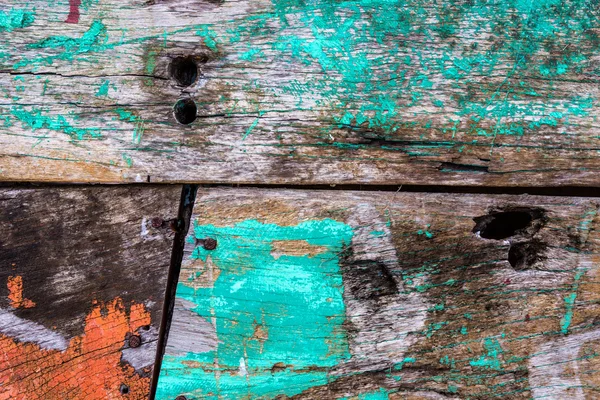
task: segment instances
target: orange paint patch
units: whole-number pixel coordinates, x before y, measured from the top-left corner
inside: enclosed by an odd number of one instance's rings
[[[22,276],[16,276],[9,276],[7,284],[9,292],[8,298],[11,303],[11,307],[16,308],[33,308],[36,304],[32,301],[23,297],[23,281]]]
[[[126,335],[150,323],[150,315],[141,304],[132,304],[128,315],[120,298],[107,303],[94,302],[93,308],[86,318],[84,332],[81,336],[73,338],[65,351],[45,350],[32,343],[19,343],[9,337],[0,336],[0,400],[17,399],[143,399],[147,398],[149,392],[150,378],[140,376],[129,364],[121,363],[122,350]]]

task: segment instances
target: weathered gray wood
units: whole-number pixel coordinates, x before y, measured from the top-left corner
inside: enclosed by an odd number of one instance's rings
[[[150,187],[89,187],[85,188],[57,187],[0,189],[0,331],[0,399],[68,399],[147,398],[154,362],[173,238],[169,220],[177,218],[181,187]]]
[[[66,182],[160,182],[436,184],[510,186],[599,185],[597,63],[600,47],[597,29],[600,11],[591,0],[543,1],[535,4],[519,1],[444,1],[433,3],[409,0],[304,1],[233,1],[141,0],[57,3],[44,0],[17,3],[0,1],[0,179]],[[190,56],[199,67],[198,79],[188,87],[179,86],[169,70],[172,59]],[[196,102],[198,118],[188,126],[177,124],[172,113],[177,99],[189,97]]]
[[[599,388],[598,347],[600,332],[598,326],[600,238],[598,231],[598,199],[525,196],[228,189],[200,189],[178,288],[178,303],[158,386],[158,399],[188,398],[411,399],[527,399],[531,398],[574,399],[595,398]],[[214,250],[204,249],[207,237],[218,241]]]

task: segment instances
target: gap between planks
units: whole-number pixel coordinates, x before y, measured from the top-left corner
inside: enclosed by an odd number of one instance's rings
[[[109,184],[87,183],[28,182],[0,182],[0,188],[39,187],[57,187],[72,188],[90,186],[108,187],[113,186],[143,186],[149,189],[170,185],[183,185],[184,187],[211,188],[269,189],[308,190],[355,191],[398,192],[445,193],[460,194],[477,194],[520,195],[525,194],[541,196],[566,197],[600,197],[600,187],[588,186],[518,186],[513,187],[499,186],[475,186],[423,185],[377,185],[355,184],[328,184],[313,185],[291,184],[218,184],[156,182],[150,183],[113,183]]]

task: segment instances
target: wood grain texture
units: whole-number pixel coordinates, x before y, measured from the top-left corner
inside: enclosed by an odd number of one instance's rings
[[[0,228],[3,233],[0,244],[0,399],[147,399],[156,353],[156,344],[161,317],[173,236],[168,221],[177,215],[181,187],[155,187],[38,188],[0,188]],[[150,222],[157,217],[167,221],[163,226]]]
[[[599,387],[600,330],[598,326],[600,238],[597,230],[599,199],[490,195],[206,189],[199,191],[178,288],[177,306],[158,385],[158,399],[172,399],[181,394],[188,399],[462,399],[597,398]],[[203,249],[206,237],[218,240],[215,250]]]
[[[599,185],[598,103],[599,11],[594,0],[490,1],[445,0],[433,3],[411,0],[300,1],[110,0],[0,2],[0,179],[68,182],[161,182],[433,184],[510,186]],[[184,88],[171,77],[170,64],[176,57],[188,57],[198,65],[197,80]],[[188,126],[176,123],[172,109],[179,98],[191,98],[196,104],[198,118]],[[181,71],[177,77],[194,77]]]

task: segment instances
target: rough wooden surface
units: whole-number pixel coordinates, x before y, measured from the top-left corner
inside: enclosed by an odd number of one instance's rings
[[[486,195],[206,189],[199,192],[178,288],[177,303],[158,386],[158,399],[173,399],[180,394],[190,399],[292,398],[305,399],[542,399],[596,399],[599,391],[599,266],[598,199]],[[215,250],[204,249],[207,237],[218,241]]]
[[[500,1],[470,0],[429,2],[409,0],[297,1],[82,0],[41,0],[22,2],[1,0],[0,9],[0,180],[99,182],[166,181],[274,183],[454,184],[509,186],[578,185],[599,184],[598,73],[600,11],[593,0]],[[198,118],[188,126],[176,123],[172,109],[179,98],[191,98],[196,104]],[[198,65],[197,77],[169,65],[178,57],[188,57]]]
[[[0,399],[147,399],[156,350],[156,343],[161,317],[173,235],[168,220],[176,218],[181,187],[140,187],[0,189],[0,352]],[[160,227],[153,218],[161,218],[166,222]]]

